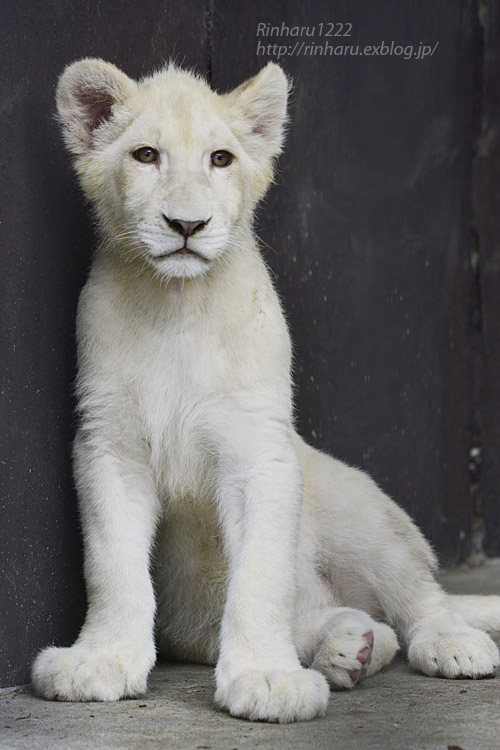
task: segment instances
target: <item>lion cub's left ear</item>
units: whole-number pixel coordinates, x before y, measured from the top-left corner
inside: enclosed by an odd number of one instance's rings
[[[275,158],[282,150],[287,119],[287,106],[288,94],[291,88],[291,82],[280,66],[274,63],[268,63],[257,75],[246,81],[233,91],[227,94],[225,98],[232,106],[232,115],[231,126],[233,130],[241,138],[250,154],[258,160]]]

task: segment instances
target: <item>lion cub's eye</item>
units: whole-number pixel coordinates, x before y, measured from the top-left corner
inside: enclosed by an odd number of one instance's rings
[[[131,155],[138,161],[144,163],[152,163],[158,161],[159,155],[157,150],[149,146],[145,146],[135,150]]]
[[[223,150],[217,150],[211,154],[211,161],[214,166],[219,167],[225,167],[229,165],[233,161],[233,156],[230,152]]]

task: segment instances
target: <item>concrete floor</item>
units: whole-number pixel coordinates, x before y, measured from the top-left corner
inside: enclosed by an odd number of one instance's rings
[[[332,693],[326,717],[311,722],[289,725],[253,723],[234,719],[216,710],[213,703],[213,672],[211,668],[195,665],[159,665],[152,674],[147,695],[140,699],[109,703],[91,703],[79,704],[48,702],[34,697],[29,687],[0,691],[0,750],[128,750],[246,750],[250,748],[308,750],[328,748],[343,750],[412,750],[500,750],[500,679],[476,681],[450,681],[416,675],[401,658],[353,691]],[[442,575],[443,584],[452,592],[500,594],[500,559],[474,569],[462,568]]]

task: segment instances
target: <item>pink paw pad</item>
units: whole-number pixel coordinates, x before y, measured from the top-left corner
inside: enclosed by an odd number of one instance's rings
[[[358,651],[357,657],[358,661],[362,664],[366,664],[368,661],[370,657],[371,652],[371,648],[367,646],[359,652]]]
[[[361,669],[350,670],[348,673],[351,680],[355,684],[364,678],[369,664],[371,660],[371,656],[374,640],[373,633],[370,631],[362,635],[367,643],[367,645],[357,653],[357,659],[361,665]]]
[[[366,646],[358,652],[357,657],[358,661],[363,665],[365,665],[370,661],[372,648],[374,643],[374,637],[373,632],[369,631],[361,637],[363,637],[367,643],[367,646]]]
[[[374,635],[372,631],[368,631],[367,633],[363,634],[363,638],[367,641],[369,647],[373,649],[374,639]]]

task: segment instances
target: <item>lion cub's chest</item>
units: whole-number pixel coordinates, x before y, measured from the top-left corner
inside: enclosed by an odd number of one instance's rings
[[[122,439],[140,439],[147,449],[157,483],[168,493],[178,496],[204,493],[213,484],[214,472],[223,440],[228,441],[228,424],[237,435],[241,433],[240,416],[256,412],[266,418],[271,412],[279,419],[287,420],[291,403],[289,373],[290,348],[287,330],[278,301],[258,254],[244,254],[234,258],[221,277],[209,277],[201,284],[175,290],[154,285],[149,276],[133,277],[107,257],[99,260],[82,295],[79,317],[81,380],[87,391],[100,391],[110,417],[110,429]]]
[[[241,304],[237,314],[227,315],[222,311],[181,309],[167,310],[167,314],[150,316],[146,308],[136,306],[120,319],[119,377],[130,391],[135,428],[149,447],[155,478],[163,494],[173,497],[200,496],[212,492],[217,462],[230,422],[233,430],[238,428],[238,416],[242,395],[253,405],[262,380],[261,369],[262,356],[255,352],[254,320],[258,321],[258,312],[254,315]]]
[[[190,495],[204,493],[213,469],[214,439],[220,427],[221,412],[231,386],[232,366],[226,353],[221,346],[216,331],[206,331],[202,325],[180,330],[150,331],[134,348],[129,366],[134,373],[133,381],[134,399],[137,411],[137,425],[150,448],[152,465],[158,482],[169,495]]]

